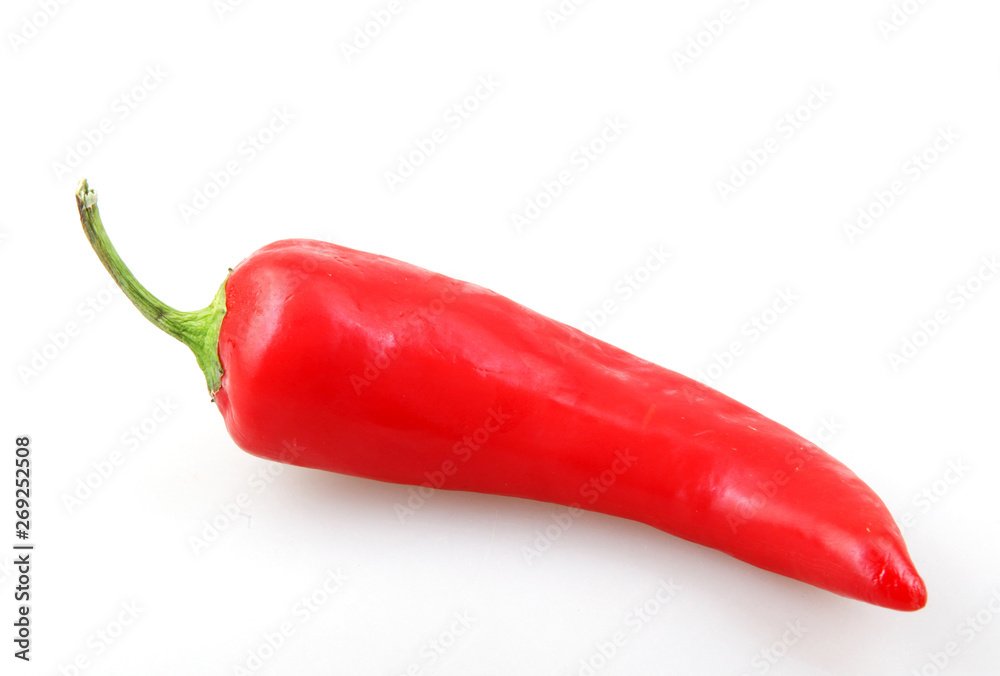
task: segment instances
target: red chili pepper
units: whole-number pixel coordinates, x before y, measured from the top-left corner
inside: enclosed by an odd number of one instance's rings
[[[190,314],[171,309],[147,292],[124,265],[104,233],[94,195],[83,180],[76,196],[84,229],[106,268],[146,317],[193,349],[232,439],[245,450],[263,458],[384,481],[520,497],[583,508],[636,520],[766,569],[848,597],[899,610],[917,610],[926,604],[926,590],[910,559],[898,527],[878,496],[845,466],[799,435],[711,388],[639,358],[487,290],[389,258],[312,240],[280,240],[257,251],[234,268],[210,307]]]

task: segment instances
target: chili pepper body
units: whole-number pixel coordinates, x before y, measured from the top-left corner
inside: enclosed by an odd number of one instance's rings
[[[291,464],[391,482],[520,497],[588,509],[641,522],[763,568],[848,597],[899,610],[917,610],[926,603],[926,590],[910,559],[898,527],[877,494],[845,466],[799,435],[719,392],[539,314],[486,289],[389,258],[312,240],[285,240],[264,247],[235,267],[225,284],[225,314],[219,330],[218,355],[223,374],[214,398],[235,443],[254,455]]]

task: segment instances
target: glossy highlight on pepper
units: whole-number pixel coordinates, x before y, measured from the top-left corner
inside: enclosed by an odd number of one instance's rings
[[[751,564],[851,598],[898,610],[916,610],[926,605],[926,588],[912,563],[897,525],[878,496],[844,465],[801,436],[710,387],[642,359],[479,286],[440,275],[394,259],[313,240],[282,240],[261,248],[233,268],[210,307],[188,314],[168,308],[141,286],[114,251],[100,221],[93,192],[83,181],[76,196],[84,229],[106,268],[146,317],[193,348],[232,439],[247,452],[276,461],[384,481],[518,497],[583,508],[634,520],[726,553]]]

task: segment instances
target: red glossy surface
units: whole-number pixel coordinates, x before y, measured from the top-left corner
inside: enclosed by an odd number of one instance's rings
[[[287,240],[266,246],[235,267],[226,286],[227,313],[220,334],[219,355],[225,373],[216,400],[233,440],[252,455],[378,480],[521,497],[584,508],[639,521],[761,567],[855,599],[905,611],[923,607],[927,595],[892,517],[875,493],[846,467],[792,431],[700,383],[636,357],[483,288],[384,257],[308,240]]]

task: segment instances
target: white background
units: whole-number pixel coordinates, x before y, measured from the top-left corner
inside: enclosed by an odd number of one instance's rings
[[[29,674],[234,674],[407,674],[882,674],[994,674],[1000,662],[1000,508],[996,433],[1000,282],[983,262],[997,255],[998,4],[904,2],[910,15],[883,2],[589,2],[555,25],[546,15],[558,2],[407,2],[350,60],[343,49],[388,2],[243,2],[223,13],[211,2],[48,2],[9,0],[3,8],[0,257],[4,369],[1,478],[0,672]],[[681,373],[712,378],[712,385],[813,439],[825,423],[837,431],[823,446],[872,485],[899,521],[930,596],[926,609],[910,614],[876,608],[773,575],[635,523],[589,513],[559,530],[552,504],[440,492],[403,522],[395,510],[411,496],[407,488],[288,467],[259,491],[252,477],[279,467],[242,453],[228,437],[190,353],[146,322],[110,283],[80,231],[72,193],[82,175],[98,191],[105,224],[124,259],[152,291],[182,310],[207,305],[227,269],[269,241],[303,235],[385,254],[482,285]],[[13,443],[27,432],[33,445],[33,660],[13,659]],[[384,177],[439,126],[446,139],[394,190]],[[537,217],[519,230],[512,221],[565,168],[573,180]],[[583,171],[577,154],[611,119],[626,127]],[[295,117],[251,158],[243,144],[271,122],[277,109]],[[456,128],[447,112],[475,93],[480,77],[499,83]],[[214,196],[194,218],[181,214],[200,189]],[[670,253],[665,267],[645,269],[651,246]],[[275,652],[265,639],[284,625],[292,631]],[[619,290],[626,274],[643,283],[627,300]],[[324,602],[306,615],[297,604],[313,593]],[[678,587],[668,603],[654,601],[664,582]],[[207,534],[215,540],[196,552],[191,540]],[[769,322],[763,334],[745,329],[754,319]],[[647,603],[652,612],[636,625],[635,609]],[[547,543],[547,551],[529,561],[525,551]],[[857,230],[860,209],[875,215]],[[218,178],[231,160],[240,173]],[[594,313],[610,299],[612,315]]]

